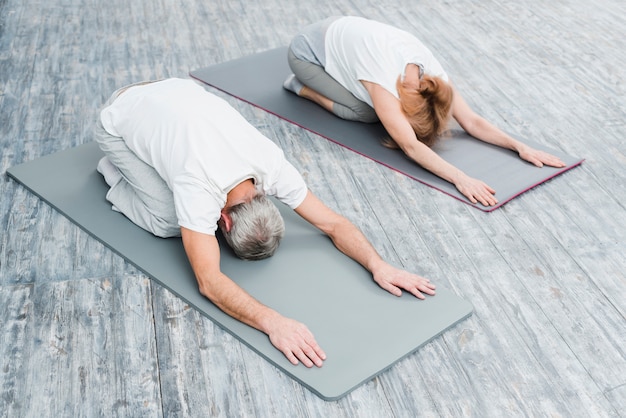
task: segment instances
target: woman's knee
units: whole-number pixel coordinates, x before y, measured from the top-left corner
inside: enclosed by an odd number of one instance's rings
[[[379,119],[374,110],[374,109],[365,103],[361,102],[357,103],[352,103],[349,105],[345,105],[335,102],[333,106],[333,113],[342,119],[366,123],[374,123],[379,121]]]
[[[288,48],[287,58],[288,64],[291,70],[295,73],[294,67],[297,67],[298,65],[299,60],[298,59],[295,55],[292,49],[292,43]]]
[[[367,104],[363,103],[364,104],[360,106],[354,110],[357,115],[359,121],[366,123],[374,123],[380,121],[374,109]]]

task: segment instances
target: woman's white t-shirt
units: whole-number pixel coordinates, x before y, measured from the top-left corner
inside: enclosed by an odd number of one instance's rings
[[[101,112],[101,120],[106,131],[112,135],[122,137],[130,149],[143,161],[154,168],[172,190],[179,225],[197,232],[214,234],[229,191],[244,180],[252,178],[258,190],[275,197],[293,209],[299,206],[307,195],[307,188],[303,178],[285,158],[282,150],[251,125],[233,108],[224,100],[208,92],[192,80],[169,79],[149,84],[132,87],[119,96],[113,103]]]
[[[378,84],[398,98],[396,83],[399,77],[403,76],[406,64],[415,64],[421,66],[426,74],[441,77],[444,81],[448,81],[448,76],[430,50],[413,35],[405,31],[383,23],[359,17],[341,17],[332,23],[326,32],[325,45],[326,65],[324,70],[359,99],[373,107],[371,99],[361,80]]]

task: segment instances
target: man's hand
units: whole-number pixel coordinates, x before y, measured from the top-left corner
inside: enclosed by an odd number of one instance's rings
[[[267,330],[271,343],[279,350],[283,353],[292,364],[296,365],[300,362],[309,368],[313,366],[321,367],[326,357],[326,355],[316,342],[314,336],[305,325],[292,319],[277,315],[271,322],[271,324]]]
[[[492,206],[498,203],[498,200],[494,197],[495,190],[482,181],[475,179],[463,174],[459,180],[454,183],[457,189],[473,203],[479,202],[484,206]]]
[[[435,295],[435,286],[429,280],[419,276],[394,267],[386,263],[384,263],[373,272],[374,281],[382,288],[396,296],[401,296],[403,289],[409,292],[419,299],[425,299],[424,294],[431,295]]]
[[[181,232],[184,247],[197,278],[200,292],[228,315],[267,334],[272,344],[283,353],[292,364],[298,364],[298,359],[307,367],[317,366],[321,367],[326,356],[316,342],[312,334],[306,326],[294,320],[284,317],[272,309],[262,304],[220,271],[220,257],[219,246],[214,236],[192,231],[182,227]]]
[[[519,152],[520,158],[533,164],[538,167],[542,167],[544,165],[555,167],[563,167],[566,165],[562,160],[557,157],[543,151],[537,150],[532,148],[528,146],[524,146]]]

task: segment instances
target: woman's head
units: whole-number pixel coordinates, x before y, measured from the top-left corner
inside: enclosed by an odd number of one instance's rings
[[[438,137],[446,130],[450,112],[453,96],[452,86],[439,77],[424,75],[420,82],[419,89],[404,87],[399,79],[397,85],[401,106],[404,113],[416,134],[417,138],[429,147],[433,145]]]
[[[284,233],[284,221],[275,205],[265,195],[256,195],[251,202],[239,204],[230,208],[228,213],[233,223],[228,232],[222,227],[222,232],[227,242],[238,257],[248,260],[258,260],[272,256],[278,247]]]

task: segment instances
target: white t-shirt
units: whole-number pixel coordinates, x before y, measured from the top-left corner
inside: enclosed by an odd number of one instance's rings
[[[307,187],[302,177],[285,158],[281,149],[252,126],[233,108],[224,100],[208,92],[192,80],[170,79],[130,88],[100,113],[105,130],[112,135],[122,137],[130,149],[142,160],[154,168],[172,190],[179,225],[197,232],[214,234],[229,191],[243,181],[250,178],[254,180],[257,190],[276,197],[293,209],[297,208],[306,197]]]
[[[441,77],[444,81],[448,81],[448,76],[430,50],[412,34],[389,25],[359,17],[342,17],[331,24],[326,33],[325,49],[326,59],[325,71],[359,99],[373,107],[371,99],[361,80],[378,84],[399,99],[396,84],[398,77],[403,76],[406,64],[414,64],[422,66],[426,74]]]

